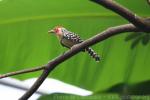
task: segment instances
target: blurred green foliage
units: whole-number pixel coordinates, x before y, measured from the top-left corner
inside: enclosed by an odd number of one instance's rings
[[[109,27],[110,27],[126,23],[128,22],[116,14],[98,5],[87,0],[63,0],[59,1],[53,0],[1,0],[0,3],[0,68],[1,66],[0,73],[4,73],[17,70],[28,68],[35,66],[39,66],[45,64],[50,60],[61,54],[68,49],[62,48],[57,39],[54,35],[48,35],[47,31],[57,25],[62,25],[69,30],[79,34],[83,39],[87,39]],[[143,45],[142,43],[138,43],[133,49],[131,49],[132,41],[124,41],[127,36],[132,33],[120,34],[122,35],[115,36],[96,45],[92,46],[92,47],[97,53],[101,55],[102,59],[98,64],[85,53],[80,53],[58,66],[49,76],[56,78],[65,82],[73,84],[83,88],[88,89],[94,91],[103,91],[108,89],[115,85],[120,83],[129,84],[134,84],[150,80],[150,45],[146,41],[147,45]],[[150,16],[150,8],[146,1],[147,0],[115,0],[130,9],[137,14],[143,16],[143,17]],[[41,74],[39,72],[16,76],[14,78],[25,79],[33,77],[37,77]]]
[[[112,94],[108,93],[106,94],[102,93],[101,95],[97,95],[85,96],[80,96],[68,94],[64,94],[54,93],[56,94],[46,95],[45,95],[39,98],[38,100],[132,100],[130,99],[135,100],[149,100],[150,98],[150,96],[143,96],[133,95],[132,97],[128,96],[120,96],[116,94]]]
[[[85,96],[80,96],[76,95],[66,94],[54,93],[56,94],[49,95],[45,95],[39,98],[38,100],[112,100],[112,99],[116,100],[120,100],[119,96],[115,94],[105,94],[99,95]]]

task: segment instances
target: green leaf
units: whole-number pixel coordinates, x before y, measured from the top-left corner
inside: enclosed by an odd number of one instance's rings
[[[45,95],[40,97],[38,100],[122,100],[119,98],[122,98],[124,100],[130,100],[128,99],[135,100],[149,100],[150,98],[150,96],[145,95],[139,96],[135,95],[131,95],[123,96],[115,94],[111,94],[107,93],[108,94],[103,94],[97,95],[99,94],[87,96],[79,96],[70,94],[66,94],[56,93],[55,94]]]
[[[39,98],[38,100],[110,100],[115,99],[116,100],[120,100],[118,95],[116,94],[107,94],[97,95],[83,96],[74,95],[70,94],[66,94],[56,93],[57,94],[46,95]]]

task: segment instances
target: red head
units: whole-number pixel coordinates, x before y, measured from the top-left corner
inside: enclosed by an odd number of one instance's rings
[[[65,28],[61,26],[57,26],[55,27],[51,30],[47,31],[50,33],[55,33],[57,35],[62,35],[63,33],[63,31]]]

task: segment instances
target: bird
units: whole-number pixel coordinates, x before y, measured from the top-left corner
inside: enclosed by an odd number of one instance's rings
[[[54,28],[49,30],[48,33],[52,33],[56,35],[59,41],[62,46],[70,49],[75,45],[83,42],[84,40],[81,39],[79,35],[75,33],[68,30],[62,26],[55,26]],[[100,56],[96,53],[95,53],[93,49],[89,47],[88,47],[83,50],[81,51],[85,51],[88,52],[88,53],[91,57],[95,59],[96,62],[99,62],[100,60]]]

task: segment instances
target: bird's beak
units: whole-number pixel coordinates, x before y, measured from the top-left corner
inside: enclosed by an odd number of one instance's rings
[[[49,30],[48,33],[54,33],[54,30]]]

